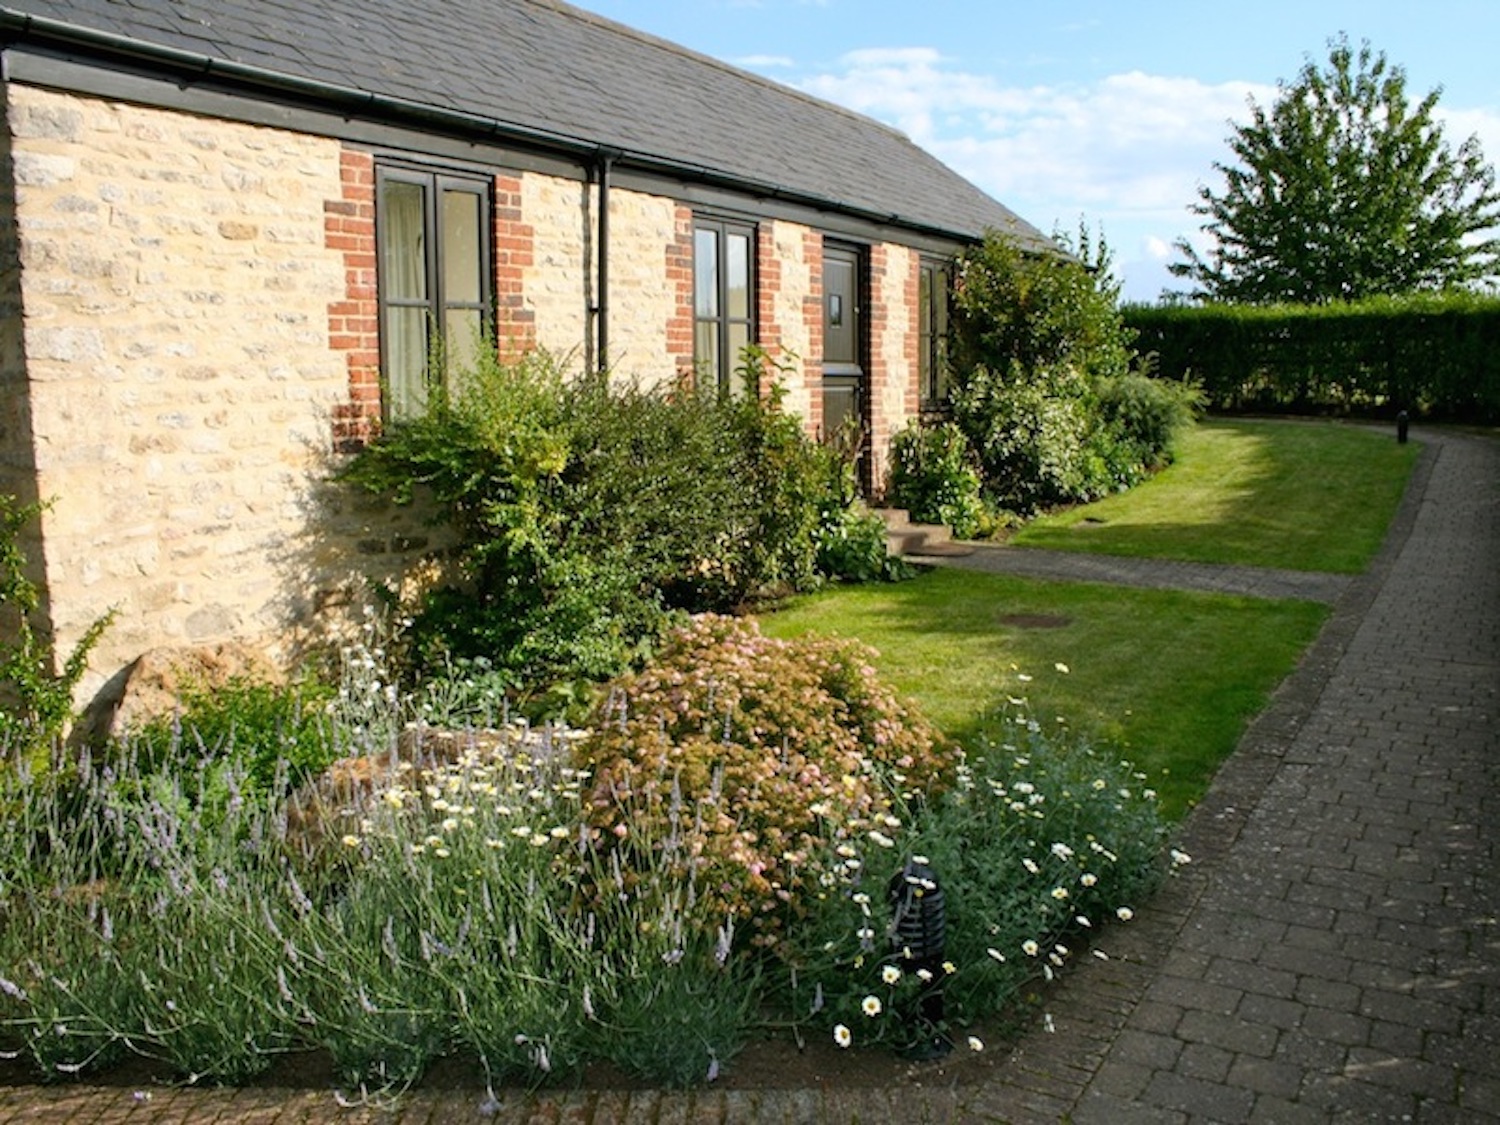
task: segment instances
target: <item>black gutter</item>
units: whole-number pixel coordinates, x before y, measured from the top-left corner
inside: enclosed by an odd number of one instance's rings
[[[565,153],[586,164],[603,150],[598,142],[480,115],[352,88],[187,51],[0,7],[0,42],[6,47],[23,44],[66,50],[80,50],[105,61],[131,62],[187,78],[187,83],[217,80],[236,88],[275,93],[317,106],[382,120],[417,123],[434,130]],[[665,156],[615,149],[610,164],[798,205],[959,242],[976,242],[976,235],[868,209],[779,185],[759,182]]]

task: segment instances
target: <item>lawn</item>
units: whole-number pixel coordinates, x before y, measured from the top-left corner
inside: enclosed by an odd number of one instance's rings
[[[815,633],[857,638],[879,650],[878,671],[949,734],[968,746],[1002,729],[997,717],[1011,699],[1026,699],[1034,717],[1048,727],[1064,725],[1133,761],[1160,793],[1164,815],[1176,819],[1202,796],[1219,764],[1236,744],[1246,724],[1316,635],[1328,611],[1323,605],[1167,591],[1126,589],[1093,584],[1052,583],[943,568],[899,584],[838,588],[797,600],[761,622],[766,633],[783,638]]]
[[[1201,798],[1221,761],[1318,633],[1329,609],[1315,604],[1039,581],[941,568],[906,584],[834,589],[799,599],[764,621],[765,631],[780,637],[824,632],[862,640],[879,650],[878,668],[951,736],[970,745],[1002,729],[997,717],[1011,699],[1024,699],[1038,722],[1061,725],[1134,761],[1161,794],[1165,815],[1177,818]],[[1177,463],[1133,491],[1039,519],[1015,536],[1016,544],[1103,553],[1352,573],[1362,570],[1379,547],[1420,448],[1375,431],[1334,424],[1218,420],[1199,425],[1184,439]]]
[[[1397,443],[1389,432],[1325,423],[1215,420],[1198,426],[1184,439],[1177,462],[1144,486],[1097,502],[1036,519],[1013,538],[1015,545],[1097,553],[1344,573],[1362,572],[1380,544],[1421,447]]]

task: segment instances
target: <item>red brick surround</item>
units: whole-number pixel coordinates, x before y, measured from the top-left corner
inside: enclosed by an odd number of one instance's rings
[[[675,290],[674,311],[667,324],[667,353],[680,379],[691,379],[694,368],[694,283],[693,264],[694,236],[693,213],[691,208],[680,206],[675,209],[673,239],[665,247],[665,269],[667,281]]]
[[[496,333],[500,348],[507,354],[519,355],[534,348],[536,344],[535,311],[526,305],[524,290],[525,270],[534,264],[535,232],[533,225],[522,221],[521,176],[495,175],[493,190],[494,266],[494,288],[497,320]]]
[[[345,272],[345,295],[328,305],[330,349],[344,354],[348,375],[349,399],[335,406],[333,414],[333,442],[339,452],[354,451],[379,430],[381,412],[379,362],[378,299],[376,273],[374,160],[370,154],[347,150],[341,153],[340,168],[342,187],[340,199],[324,201],[325,246],[343,252]]]

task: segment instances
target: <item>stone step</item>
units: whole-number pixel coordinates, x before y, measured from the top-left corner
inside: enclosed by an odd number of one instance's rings
[[[882,519],[887,529],[888,550],[891,554],[901,556],[956,556],[972,554],[972,548],[952,542],[950,529],[943,525],[912,523],[906,510],[882,508],[874,510]]]

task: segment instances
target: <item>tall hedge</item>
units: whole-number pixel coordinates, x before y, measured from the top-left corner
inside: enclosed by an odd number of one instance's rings
[[[1430,417],[1475,422],[1500,422],[1500,297],[1463,292],[1314,306],[1125,306],[1124,322],[1137,333],[1136,347],[1143,356],[1155,352],[1159,373],[1174,380],[1190,376],[1200,382],[1212,408],[1224,410],[1283,410],[1391,413],[1402,409]]]

